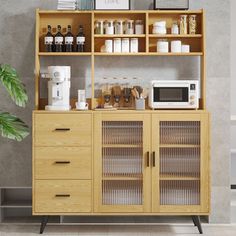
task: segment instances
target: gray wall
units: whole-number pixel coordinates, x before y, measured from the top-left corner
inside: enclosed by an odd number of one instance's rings
[[[202,8],[206,9],[207,15],[206,30],[207,28],[207,107],[212,115],[212,211],[210,222],[230,222],[230,201],[229,178],[229,155],[230,143],[228,138],[230,135],[230,104],[230,48],[229,43],[230,37],[229,33],[230,29],[230,0],[191,0],[191,8],[197,9]],[[56,9],[56,0],[47,1],[43,0],[0,0],[1,11],[0,14],[0,30],[1,34],[0,53],[1,62],[9,63],[15,67],[19,73],[27,87],[30,100],[27,109],[23,110],[14,106],[7,95],[4,90],[0,88],[0,93],[1,109],[9,111],[22,117],[27,123],[31,125],[31,112],[33,108],[34,98],[34,86],[33,82],[34,76],[34,24],[35,20],[34,16],[35,8]],[[31,186],[31,137],[29,137],[21,143],[14,142],[0,138],[0,186]],[[170,65],[163,67],[169,59],[168,58],[146,58],[143,69],[149,68],[149,76],[153,78],[155,74],[168,77],[170,71],[174,76],[191,77],[198,77],[198,73],[192,70],[197,59],[188,60],[184,58],[182,62],[170,60]],[[132,70],[119,58],[113,58],[110,63],[106,64],[104,60],[98,61],[97,76],[102,76],[104,72],[109,74],[109,70],[105,72],[104,65],[113,68],[118,63],[126,76],[130,77],[134,75],[136,66],[142,59],[132,62]],[[135,0],[133,6],[137,9],[147,9],[152,1]],[[89,73],[84,73],[84,78],[89,77]],[[190,68],[185,72],[184,67]],[[56,62],[52,61],[44,66]],[[162,68],[161,73],[159,69]]]

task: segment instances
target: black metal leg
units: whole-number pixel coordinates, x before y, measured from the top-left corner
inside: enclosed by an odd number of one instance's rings
[[[48,222],[49,216],[43,216],[41,221],[40,234],[43,234],[45,228]]]
[[[200,217],[198,216],[192,216],[192,219],[195,226],[197,226],[200,234],[204,234],[203,233],[201,225]]]

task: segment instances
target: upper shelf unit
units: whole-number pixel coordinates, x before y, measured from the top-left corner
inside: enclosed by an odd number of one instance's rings
[[[191,11],[130,11],[41,11],[39,10],[37,15],[38,19],[38,23],[37,28],[39,37],[37,41],[38,48],[37,52],[37,56],[116,56],[193,56],[204,56],[204,15],[203,10]],[[72,29],[72,33],[75,37],[78,33],[79,24],[83,26],[85,38],[86,38],[84,52],[46,52],[44,45],[44,38],[47,32],[47,25],[51,25],[53,34],[57,33],[56,32],[57,25],[61,25],[63,34],[65,34],[68,25],[71,25]],[[142,34],[103,34],[98,34],[95,30],[95,21],[101,21],[105,22],[111,20],[115,21],[119,20],[123,21],[130,20],[142,20],[144,26],[144,30]],[[121,40],[125,38],[132,39],[137,37],[138,43],[138,52],[136,53],[131,52],[127,53],[101,52],[102,47],[108,39],[114,40],[116,38],[121,38]],[[171,27],[174,22],[178,22],[182,14],[189,16],[192,15],[196,15],[197,29],[195,34],[181,34],[175,35],[171,34]],[[184,44],[190,45],[190,53],[161,53],[157,52],[157,41],[162,39],[168,41],[170,46],[171,41],[175,40],[179,40]],[[167,33],[163,35],[157,34],[153,34],[153,24],[158,21],[166,21]]]

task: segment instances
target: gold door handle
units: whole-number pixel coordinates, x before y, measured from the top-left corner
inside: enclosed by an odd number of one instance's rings
[[[70,164],[72,162],[68,161],[55,161],[55,164]]]
[[[56,194],[55,197],[70,197],[70,194]]]
[[[147,167],[150,167],[150,161],[149,152],[147,152]]]
[[[60,132],[69,131],[70,131],[70,128],[56,128],[55,131],[60,131],[58,132],[62,131]]]

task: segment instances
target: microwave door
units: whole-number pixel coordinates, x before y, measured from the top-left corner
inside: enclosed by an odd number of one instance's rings
[[[155,103],[158,103],[164,105],[169,105],[174,104],[178,105],[179,104],[183,105],[188,104],[189,100],[189,91],[188,87],[154,87],[153,99]]]

